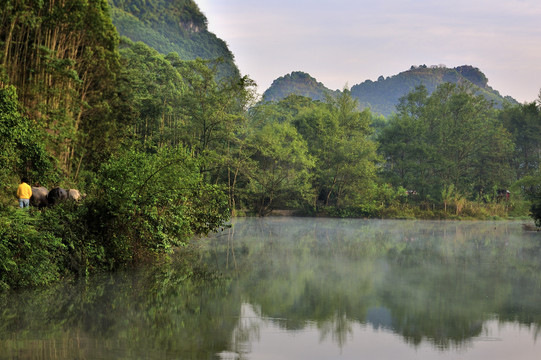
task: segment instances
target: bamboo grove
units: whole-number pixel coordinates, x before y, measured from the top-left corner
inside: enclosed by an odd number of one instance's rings
[[[93,147],[89,142],[88,134],[92,132],[93,120],[103,108],[103,96],[109,91],[119,64],[117,49],[118,37],[108,14],[108,6],[106,1],[54,1],[7,1],[2,12],[2,61],[3,83],[13,84],[17,89],[19,101],[27,113],[48,135],[48,142],[63,171],[76,177],[87,151]]]

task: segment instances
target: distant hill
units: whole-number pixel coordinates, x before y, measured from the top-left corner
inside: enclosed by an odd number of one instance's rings
[[[477,88],[479,93],[483,94],[488,99],[494,102],[497,106],[501,106],[505,101],[516,103],[516,100],[510,97],[502,97],[499,92],[488,86],[488,80],[484,74],[477,68],[467,65],[461,66],[454,68],[449,68],[442,66],[433,66],[429,67],[423,65],[418,67],[413,66],[408,70],[387,78],[379,77],[377,81],[367,80],[360,84],[354,85],[351,89],[352,96],[358,99],[362,107],[370,107],[372,111],[388,116],[394,111],[399,99],[419,85],[424,85],[430,94],[441,84],[447,82],[458,84],[470,82]]]
[[[207,19],[193,0],[109,0],[112,9],[111,13],[113,22],[121,36],[125,36],[133,41],[141,41],[163,54],[177,52],[182,59],[189,60],[200,58],[210,60],[223,59],[222,63],[218,65],[219,76],[231,76],[238,77],[240,73],[234,62],[234,57],[226,43],[208,30],[207,25]]]
[[[408,70],[387,78],[380,76],[377,81],[366,80],[360,84],[355,85],[350,89],[352,96],[358,100],[361,108],[370,108],[373,112],[388,116],[394,112],[399,99],[419,85],[423,84],[431,94],[440,84],[447,82],[459,84],[464,83],[472,83],[476,89],[499,107],[505,102],[514,104],[518,102],[510,97],[504,97],[497,91],[488,86],[488,78],[477,68],[467,65],[451,68],[443,66],[423,66],[413,66]],[[292,93],[309,97],[315,100],[324,100],[324,94],[330,94],[338,92],[329,89],[306,73],[296,72],[276,79],[271,86],[263,95],[263,101],[276,101]]]
[[[324,100],[329,95],[333,95],[339,91],[333,91],[329,89],[308,74],[303,72],[297,71],[274,80],[271,86],[263,93],[263,101],[278,101],[292,94],[299,95],[311,98],[314,100]]]

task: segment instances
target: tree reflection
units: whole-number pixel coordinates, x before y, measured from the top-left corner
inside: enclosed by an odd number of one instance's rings
[[[239,314],[239,298],[230,292],[229,282],[215,279],[207,270],[184,266],[180,261],[155,267],[129,271],[93,278],[87,282],[54,286],[43,291],[29,291],[12,294],[1,299],[0,336],[0,354],[9,358],[100,358],[104,359],[135,358],[159,359],[174,358],[210,358],[229,347],[229,337],[236,325]],[[190,256],[190,261],[197,260]]]
[[[541,249],[538,240],[521,233],[519,224],[499,222],[442,222],[337,220],[286,219],[255,219],[240,222],[234,226],[237,236],[229,240],[235,245],[249,248],[238,261],[238,269],[241,274],[237,279],[241,291],[251,303],[260,306],[263,317],[273,319],[285,330],[300,330],[315,322],[323,339],[331,338],[339,347],[346,343],[353,323],[370,324],[375,328],[383,327],[401,335],[408,342],[415,346],[426,340],[441,349],[464,346],[473,338],[481,335],[485,321],[496,317],[502,321],[516,321],[535,328],[536,335],[541,321],[541,310],[537,305],[541,297]],[[374,309],[385,309],[389,317],[383,321],[374,315]],[[211,246],[219,257],[221,241],[211,241]]]
[[[518,323],[529,327],[533,336],[538,337],[541,321],[541,242],[536,234],[521,233],[520,224],[500,222],[441,222],[271,218],[267,219],[242,219],[227,231],[197,242],[201,247],[198,252],[180,254],[176,260],[159,266],[95,277],[79,284],[60,284],[43,290],[23,291],[0,298],[0,353],[12,358],[35,358],[51,353],[60,358],[231,358],[240,359],[249,358],[252,344],[259,341],[263,326],[294,332],[317,328],[321,342],[331,341],[341,347],[351,341],[357,325],[396,333],[413,346],[426,342],[441,350],[467,346],[472,340],[482,335],[489,320]]]

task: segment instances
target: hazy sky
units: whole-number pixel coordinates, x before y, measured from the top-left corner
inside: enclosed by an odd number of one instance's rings
[[[242,74],[249,76],[258,83],[258,92],[263,93],[276,78],[295,71],[305,71],[331,89],[342,89],[346,84],[350,87],[367,79],[375,80],[381,75],[387,77],[409,69],[411,65],[445,65],[449,67],[471,65],[479,68],[489,78],[489,85],[504,95],[509,95],[521,102],[537,100],[541,86],[541,0],[535,0],[271,0],[195,0],[209,21],[209,30],[225,41],[235,56],[236,62]]]

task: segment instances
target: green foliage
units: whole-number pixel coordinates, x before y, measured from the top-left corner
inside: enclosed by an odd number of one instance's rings
[[[37,127],[32,121],[20,114],[15,88],[11,86],[4,88],[0,88],[0,188],[6,188],[13,185],[12,174],[17,174],[19,178],[23,176],[28,176],[33,183],[45,183],[49,180],[54,179],[53,164],[52,160],[45,149],[45,145],[41,137]]]
[[[184,132],[186,136],[184,140],[186,145],[192,148],[199,155],[211,156],[224,151],[224,145],[234,140],[233,138],[245,120],[243,114],[247,102],[250,98],[249,87],[253,86],[253,82],[247,77],[239,79],[225,79],[219,82],[216,78],[216,69],[210,66],[209,62],[199,59],[185,63],[179,70],[188,87],[182,97],[181,106],[187,122]]]
[[[349,90],[345,89],[338,97],[333,98],[329,97],[325,104],[317,104],[302,111],[294,118],[293,122],[302,136],[306,139],[311,155],[316,159],[316,165],[314,171],[314,189],[318,195],[318,199],[323,205],[348,206],[356,206],[364,202],[369,196],[369,189],[373,186],[376,175],[376,164],[379,159],[376,154],[376,144],[371,138],[372,130],[370,126],[371,116],[368,111],[361,112],[357,110],[357,103],[351,96]]]
[[[270,87],[263,94],[263,101],[279,101],[293,94],[310,98],[313,100],[324,100],[329,96],[337,95],[338,91],[333,91],[329,89],[308,74],[303,72],[292,72],[273,81]]]
[[[507,130],[511,135],[515,145],[513,160],[513,166],[516,173],[516,178],[518,179],[535,174],[540,169],[541,137],[541,107],[534,102],[504,108],[499,114],[499,119]]]
[[[535,223],[538,228],[541,228],[541,193],[538,193],[532,200],[532,204],[530,209],[531,215]]]
[[[531,204],[530,209],[530,214],[535,223],[537,227],[541,227],[541,175],[538,171],[535,175],[526,176],[517,182],[515,186],[520,188],[523,192]]]
[[[495,186],[505,188],[512,182],[510,162],[513,145],[508,133],[497,121],[491,105],[482,96],[473,94],[468,87],[460,87],[450,84],[443,84],[430,97],[425,87],[420,87],[403,98],[398,106],[398,113],[390,121],[389,126],[383,129],[379,137],[380,151],[387,161],[384,176],[391,184],[403,186],[410,190],[415,190],[424,199],[440,200],[443,189],[448,188],[452,184],[457,192],[474,198],[478,194],[484,194]]]
[[[251,154],[252,165],[246,175],[249,180],[246,190],[253,203],[255,210],[260,216],[267,215],[270,211],[278,206],[286,207],[293,206],[297,207],[310,202],[313,196],[310,184],[310,171],[314,165],[312,158],[308,153],[306,143],[290,123],[270,123],[264,125],[247,139],[247,145]]]
[[[43,132],[42,136],[47,136],[47,147],[57,158],[59,167],[68,174],[77,169],[85,155],[95,149],[96,137],[103,137],[105,126],[96,126],[97,118],[101,120],[107,113],[106,109],[118,61],[116,50],[118,42],[118,36],[109,16],[106,0],[87,1],[83,0],[60,2],[51,0],[34,2],[9,1],[2,7],[0,31],[0,43],[1,65],[6,76],[7,83],[16,86],[19,99],[26,112]],[[92,130],[99,128],[97,133]]]
[[[116,155],[104,164],[96,176],[94,186],[85,200],[80,203],[66,201],[42,211],[35,209],[30,211],[7,209],[3,210],[0,234],[0,258],[3,268],[0,282],[2,287],[17,287],[43,284],[57,280],[60,276],[83,275],[103,269],[116,269],[151,259],[155,259],[171,252],[174,247],[184,246],[189,238],[198,235],[205,235],[221,227],[229,218],[227,199],[221,186],[205,183],[199,170],[198,161],[181,147],[161,150],[150,154],[130,148]]]
[[[163,54],[176,53],[184,60],[194,60],[198,58],[214,61],[220,60],[218,64],[218,74],[221,79],[233,78],[239,79],[239,71],[234,62],[234,57],[225,42],[207,30],[207,19],[193,0],[178,0],[172,1],[154,0],[150,1],[132,0],[111,0],[113,21],[117,28],[120,35],[125,36],[134,41],[141,41]]]
[[[64,247],[61,239],[48,232],[41,232],[38,227],[39,221],[39,215],[30,214],[28,210],[23,210],[7,208],[0,208],[0,290],[18,287],[34,286],[46,284],[56,281],[61,273],[62,267],[59,263]]]
[[[133,43],[127,39],[123,39],[120,55],[121,55],[122,70],[119,75],[118,92],[119,90],[118,113],[121,123],[125,124],[125,132],[148,146],[155,146],[160,147],[166,145],[174,146],[180,143],[179,129],[186,125],[177,110],[180,106],[181,97],[184,87],[183,79],[171,62],[175,60],[172,56],[168,59],[143,43]]]
[[[356,100],[352,99],[348,90],[344,90],[338,97],[327,97],[326,102],[315,101],[299,95],[291,95],[278,102],[262,102],[250,110],[250,116],[252,120],[252,132],[250,140],[253,164],[251,174],[255,173],[267,179],[274,186],[277,182],[260,169],[271,169],[272,175],[281,178],[288,178],[273,169],[282,160],[281,152],[290,150],[294,141],[286,139],[285,143],[274,142],[268,143],[268,139],[281,136],[278,127],[286,128],[292,124],[307,150],[307,156],[314,164],[307,168],[311,183],[309,193],[305,190],[299,192],[312,196],[311,200],[305,196],[297,197],[301,202],[297,207],[304,201],[305,212],[320,205],[339,208],[356,208],[358,212],[345,211],[351,215],[358,213],[364,216],[373,210],[371,192],[376,176],[376,164],[379,160],[376,154],[376,144],[372,139],[371,115],[368,111],[358,112]],[[272,202],[274,194],[271,185],[266,185],[261,188],[264,194],[258,201],[260,210]]]
[[[114,157],[108,162],[104,164],[97,176],[95,184],[95,200],[88,203],[91,223],[87,228],[97,230],[107,258],[121,265],[169,250],[174,246],[180,246],[190,236],[207,233],[222,225],[228,218],[227,201],[219,186],[207,184],[202,179],[197,162],[182,147],[174,149],[163,149],[154,154],[150,154],[135,150],[129,150]]]

